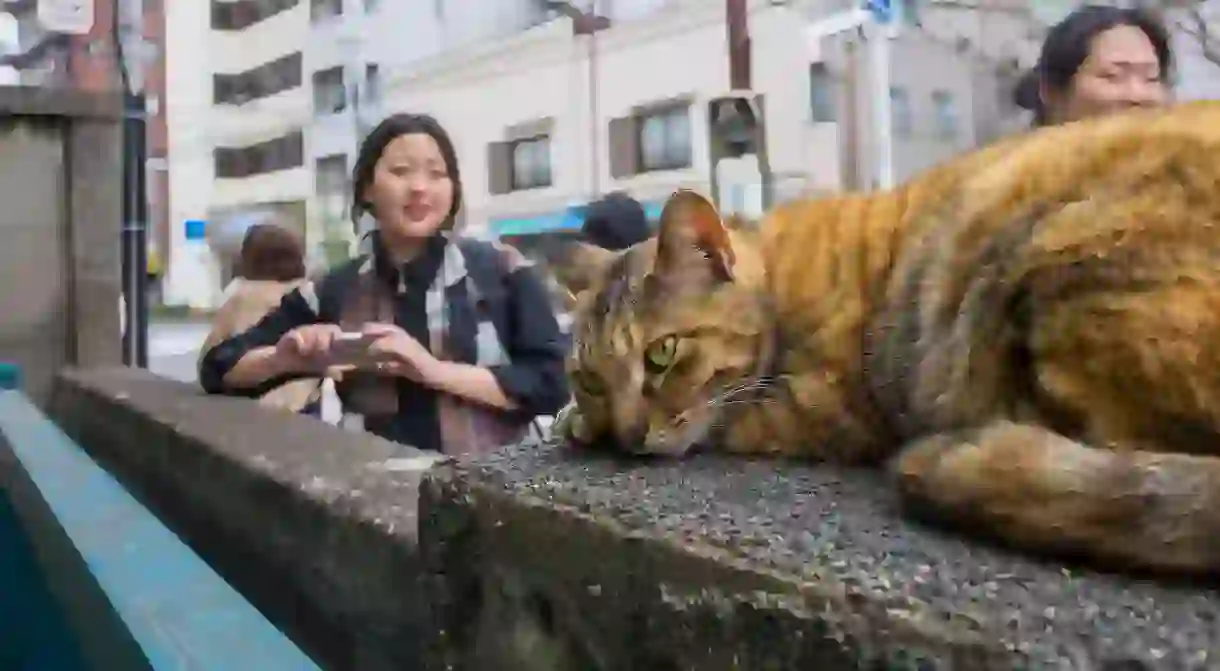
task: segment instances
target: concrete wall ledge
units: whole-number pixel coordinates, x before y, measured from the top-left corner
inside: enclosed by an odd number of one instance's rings
[[[609,670],[970,669],[1220,669],[1220,599],[1210,587],[1157,584],[1036,561],[903,522],[887,489],[874,475],[704,456],[682,463],[622,461],[544,446],[519,446],[476,462],[442,464],[428,474],[420,494],[420,542],[436,624],[429,651],[431,668]]]
[[[903,522],[886,487],[871,474],[708,457],[679,462],[620,460],[529,443],[469,462],[437,462],[401,446],[328,427],[308,418],[275,414],[240,399],[207,398],[190,386],[123,368],[64,372],[50,406],[51,417],[323,667],[334,669],[452,669],[462,671],[697,671],[827,669],[1099,669],[1220,669],[1220,597],[1211,586],[1166,585],[1040,562]]]
[[[57,380],[48,411],[53,419],[267,617],[324,668],[375,671],[418,668],[420,633],[425,621],[416,549],[416,494],[422,471],[434,460],[419,452],[369,436],[346,432],[309,418],[265,410],[244,399],[207,397],[195,387],[122,367],[64,371]]]

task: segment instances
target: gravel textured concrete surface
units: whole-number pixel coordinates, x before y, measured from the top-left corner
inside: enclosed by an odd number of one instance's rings
[[[874,474],[702,456],[683,462],[627,461],[545,445],[523,445],[472,463],[447,465],[430,473],[421,490],[421,552],[432,578],[442,631],[431,650],[445,662],[479,668],[467,651],[487,640],[470,608],[485,607],[489,587],[469,584],[477,576],[513,574],[554,603],[540,605],[542,620],[566,620],[567,624],[546,623],[570,662],[520,668],[800,669],[831,668],[996,669],[1220,669],[1220,600],[1212,587],[1166,584],[1096,572],[1022,556],[903,520],[888,487]]]

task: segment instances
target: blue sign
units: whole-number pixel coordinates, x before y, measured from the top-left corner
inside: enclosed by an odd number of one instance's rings
[[[184,238],[189,241],[194,240],[204,240],[206,232],[206,220],[199,220],[189,219],[184,221]]]
[[[893,8],[891,0],[865,0],[865,9],[873,15],[875,21],[884,24],[889,23],[893,15]]]

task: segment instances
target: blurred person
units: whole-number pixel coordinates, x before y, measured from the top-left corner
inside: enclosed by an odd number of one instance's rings
[[[638,201],[625,192],[615,191],[588,205],[578,241],[608,250],[619,251],[651,237],[652,233],[644,208]],[[584,253],[584,248],[570,239],[550,241],[541,247],[542,254],[550,271],[548,275],[551,290],[566,311],[574,308],[575,296],[569,288],[577,285],[573,284],[575,278],[562,275],[569,269],[579,265],[579,260],[574,264],[569,257]]]
[[[1038,63],[1019,83],[1014,94],[1016,105],[1034,112],[1034,126],[1053,125],[1129,109],[1162,106],[1172,99],[1171,80],[1173,56],[1168,32],[1160,21],[1144,10],[1106,6],[1082,6],[1050,29],[1043,43]]]
[[[651,237],[652,233],[644,208],[640,203],[625,192],[618,191],[608,194],[601,199],[589,204],[581,231],[584,241],[609,250],[621,250]]]
[[[249,226],[242,240],[234,277],[225,290],[225,300],[213,319],[212,328],[202,346],[199,365],[202,369],[206,355],[216,345],[253,326],[279,306],[286,294],[301,287],[306,281],[303,244],[299,236],[274,220]],[[259,404],[317,416],[321,414],[321,380],[317,378],[303,378],[272,387],[259,395]]]
[[[395,114],[382,121],[362,142],[353,171],[353,222],[367,214],[375,221],[367,253],[286,294],[281,304],[253,327],[212,347],[203,357],[200,379],[209,392],[255,395],[286,380],[343,370],[335,386],[346,413],[344,425],[361,427],[381,437],[424,450],[451,454],[488,451],[524,438],[536,416],[553,414],[569,399],[565,367],[566,350],[544,284],[524,257],[513,248],[462,237],[453,232],[461,204],[461,181],[455,146],[443,127],[428,115]],[[343,354],[355,341],[361,346],[357,354]]]

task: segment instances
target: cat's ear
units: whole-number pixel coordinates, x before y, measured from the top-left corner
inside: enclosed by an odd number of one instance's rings
[[[569,292],[569,300],[574,300],[575,296],[587,290],[609,265],[615,256],[615,252],[590,244],[572,241],[565,241],[549,245],[544,245],[542,251],[544,258],[560,285]]]
[[[695,263],[707,265],[718,278],[732,281],[735,258],[727,228],[713,204],[703,196],[693,191],[684,189],[676,192],[666,202],[660,217],[655,273],[659,277],[672,276]]]

